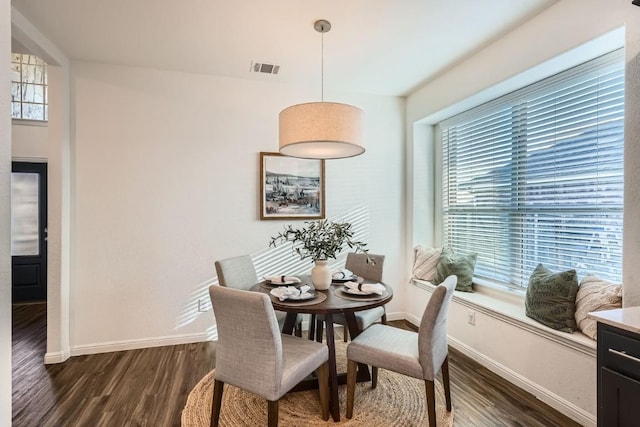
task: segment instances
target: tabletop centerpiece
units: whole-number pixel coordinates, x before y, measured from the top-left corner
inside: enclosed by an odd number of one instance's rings
[[[355,252],[369,252],[365,248],[367,244],[361,241],[354,240],[354,234],[351,223],[345,222],[335,222],[327,220],[306,221],[302,227],[296,228],[291,225],[286,225],[283,231],[271,238],[269,246],[273,247],[291,241],[293,251],[302,259],[311,259],[315,264],[311,271],[311,279],[315,288],[319,290],[327,290],[331,283],[331,272],[328,265],[328,259],[334,258],[347,247],[355,249]]]

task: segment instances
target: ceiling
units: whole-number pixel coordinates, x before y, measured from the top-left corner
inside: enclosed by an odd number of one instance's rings
[[[317,85],[320,94],[322,62],[322,36],[312,28],[316,19],[328,19],[332,25],[332,30],[324,35],[324,93],[340,90],[387,95],[403,96],[532,17],[558,0],[395,0],[195,0],[181,1],[159,0],[120,0],[98,1],[76,0],[12,0],[12,5],[72,59],[91,61],[304,85]],[[278,75],[250,73],[253,60],[280,65]]]

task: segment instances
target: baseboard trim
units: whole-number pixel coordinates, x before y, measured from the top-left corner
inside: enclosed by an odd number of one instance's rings
[[[580,408],[569,402],[552,392],[528,380],[528,379],[470,347],[455,338],[448,336],[449,345],[501,377],[520,388],[532,394],[538,399],[574,420],[584,426],[595,427],[597,423],[596,416]]]
[[[71,357],[71,354],[69,350],[65,351],[57,352],[47,352],[44,357],[44,364],[54,364],[61,363],[67,360]]]
[[[407,319],[407,315],[405,313],[399,312],[389,313],[388,311],[387,316],[387,320],[390,321],[404,320]]]
[[[76,356],[138,349],[155,347],[194,343],[198,342],[216,340],[218,335],[215,327],[206,333],[198,333],[172,336],[151,338],[146,339],[117,341],[74,346],[72,347],[70,352],[62,353],[48,353],[45,357],[45,363],[60,363],[65,361],[71,356]],[[403,320],[405,317],[405,313],[387,313],[387,320]],[[308,321],[306,320],[302,324],[303,330],[308,330]]]
[[[211,333],[195,333],[189,334],[150,338],[146,339],[117,341],[84,345],[75,346],[71,348],[71,356],[75,356],[110,352],[130,350],[145,348],[166,346],[195,343],[217,339],[217,335],[212,337]]]
[[[421,318],[418,317],[410,314],[408,313],[404,313],[401,319],[403,319],[411,323],[415,326],[419,326],[421,322]]]

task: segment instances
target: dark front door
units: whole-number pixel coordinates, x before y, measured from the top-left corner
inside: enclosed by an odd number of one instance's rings
[[[41,163],[12,162],[11,194],[11,242],[12,264],[12,302],[39,301],[46,301],[47,253],[47,164]]]

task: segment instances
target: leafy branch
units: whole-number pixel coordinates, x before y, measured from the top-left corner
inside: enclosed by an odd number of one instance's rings
[[[285,226],[284,230],[270,240],[269,247],[275,247],[290,241],[293,244],[292,249],[301,259],[310,258],[313,260],[326,260],[330,258],[334,258],[347,246],[352,249],[355,248],[355,252],[369,252],[365,248],[367,244],[361,241],[352,240],[354,235],[351,224],[345,222],[339,223],[326,220],[321,220],[317,221],[306,221],[304,226],[300,228],[295,228],[290,225]]]

